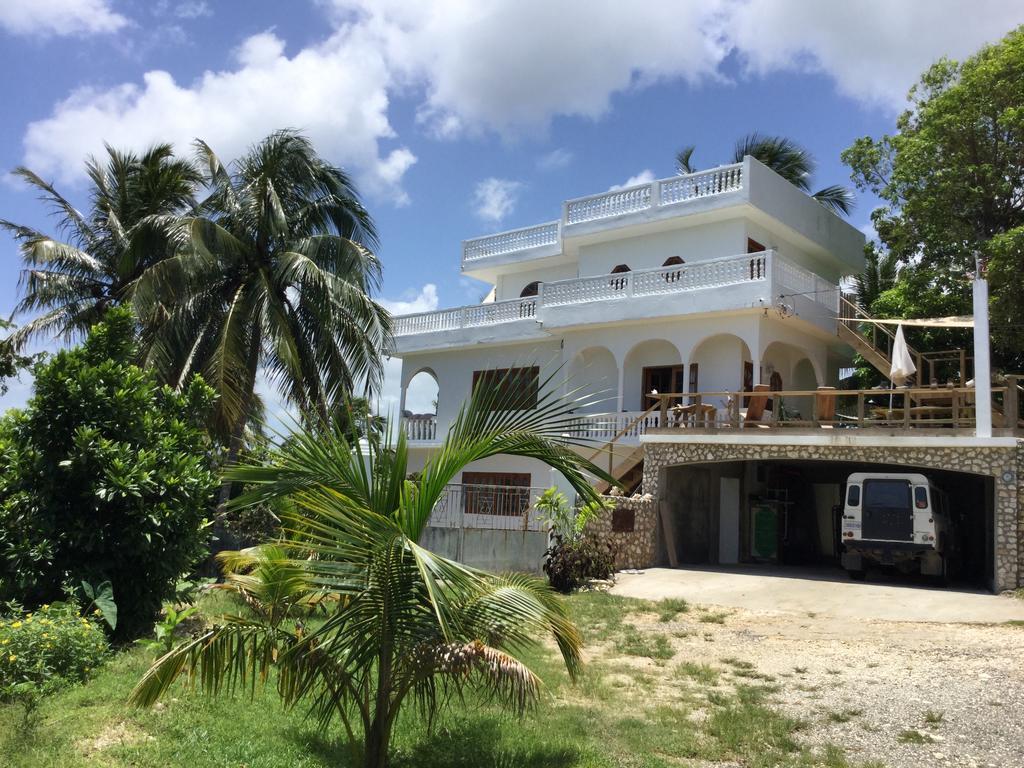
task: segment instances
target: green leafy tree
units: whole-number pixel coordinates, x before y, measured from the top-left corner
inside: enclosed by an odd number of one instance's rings
[[[404,703],[413,699],[430,717],[450,698],[469,688],[479,688],[518,711],[538,696],[540,682],[520,656],[546,636],[553,638],[571,674],[579,669],[581,638],[556,595],[541,580],[523,575],[496,576],[457,563],[426,550],[419,543],[433,508],[467,463],[500,454],[534,457],[562,473],[584,500],[597,500],[586,473],[606,480],[611,478],[574,451],[564,435],[572,430],[572,403],[560,402],[548,377],[534,410],[512,410],[522,395],[511,386],[479,388],[462,408],[440,449],[428,460],[416,482],[407,480],[408,447],[402,434],[395,442],[349,444],[343,432],[299,431],[267,466],[236,467],[230,475],[254,487],[236,503],[261,503],[284,496],[294,503],[285,542],[241,555],[221,554],[233,584],[254,608],[252,619],[232,618],[160,658],[139,683],[131,698],[138,704],[152,704],[184,670],[211,693],[252,685],[274,667],[278,692],[287,704],[308,703],[324,727],[335,718],[341,721],[359,764],[372,768],[387,766],[392,731]],[[314,628],[295,620],[301,606],[318,597],[328,611],[324,624]]]
[[[158,385],[153,374],[133,364],[136,354],[134,318],[126,307],[108,311],[105,320],[95,326],[81,347],[62,351],[35,368],[34,394],[24,410],[10,411],[0,422],[0,600],[16,600],[29,607],[61,599],[65,585],[110,583],[117,606],[117,635],[126,639],[147,630],[160,609],[162,600],[173,595],[177,579],[206,552],[205,524],[217,478],[210,468],[210,445],[203,425],[213,405],[213,391],[196,377],[179,394]]]
[[[1019,329],[1024,322],[1024,293],[1016,289],[1024,259],[1019,233],[1024,225],[1024,28],[1017,28],[997,44],[985,47],[962,63],[944,59],[931,66],[908,95],[909,105],[897,120],[897,132],[877,139],[862,137],[842,154],[858,187],[875,193],[885,204],[871,214],[882,245],[905,265],[900,281],[902,295],[910,307],[940,303],[948,314],[971,314],[971,302],[966,276],[975,270],[975,253],[990,259],[995,361],[1003,366],[1020,368],[1024,361]]]
[[[368,295],[379,283],[381,265],[371,250],[377,244],[374,226],[347,175],[318,156],[310,142],[295,131],[277,131],[259,143],[228,169],[205,143],[196,142],[210,192],[194,216],[183,217],[173,224],[175,255],[147,271],[134,294],[136,310],[141,318],[154,318],[146,344],[146,360],[167,383],[177,386],[199,373],[219,394],[212,428],[229,446],[229,463],[238,453],[247,423],[260,410],[255,388],[260,373],[307,418],[323,419],[355,389],[376,387],[383,375],[382,355],[391,343],[389,314]],[[222,502],[231,494],[227,484],[222,491]]]
[[[0,219],[0,228],[8,231],[18,241],[25,266],[20,281],[23,296],[15,309],[15,315],[42,313],[14,332],[10,342],[16,350],[33,338],[44,336],[80,337],[112,307],[125,302],[135,281],[151,266],[167,255],[167,236],[161,224],[161,218],[182,213],[192,206],[194,192],[202,177],[192,162],[175,157],[169,144],[160,144],[139,155],[107,147],[106,163],[91,157],[86,165],[91,186],[89,209],[82,214],[49,183],[27,168],[19,168],[13,173],[40,193],[41,199],[57,214],[59,236],[48,235],[35,229]]]
[[[816,168],[816,161],[809,152],[794,141],[786,137],[766,136],[754,132],[742,138],[737,142],[731,163],[740,163],[749,154],[803,191],[810,193],[811,189],[810,181]],[[855,200],[851,189],[837,185],[832,185],[814,192],[811,196],[823,205],[836,213],[849,214]],[[677,173],[682,174],[694,173],[698,171],[693,162],[695,146],[683,147],[676,155]]]

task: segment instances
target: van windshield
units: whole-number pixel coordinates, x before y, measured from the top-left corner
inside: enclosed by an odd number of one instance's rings
[[[909,482],[905,480],[879,480],[866,480],[863,485],[864,489],[864,498],[863,502],[865,507],[906,510],[911,510],[911,487]]]

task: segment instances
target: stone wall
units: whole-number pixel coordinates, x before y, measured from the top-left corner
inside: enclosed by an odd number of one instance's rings
[[[994,481],[995,571],[995,587],[997,591],[1015,588],[1024,584],[1024,518],[1020,513],[1024,506],[1023,488],[1018,483],[1024,469],[1024,442],[1018,441],[1014,447],[927,445],[920,441],[913,445],[825,444],[812,445],[784,444],[781,436],[772,442],[748,441],[741,443],[711,442],[645,443],[643,489],[646,495],[659,498],[659,481],[665,468],[676,465],[711,462],[772,460],[807,460],[860,462],[957,471],[992,477]]]
[[[658,522],[656,501],[652,495],[636,496],[631,497],[609,496],[603,497],[609,504],[608,508],[587,524],[586,533],[601,541],[610,541],[615,553],[615,566],[617,570],[650,567],[657,559],[657,548]],[[632,532],[613,531],[613,518],[616,509],[630,510],[634,511],[634,528]]]

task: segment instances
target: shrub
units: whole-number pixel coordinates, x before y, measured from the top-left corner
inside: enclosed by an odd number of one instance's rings
[[[92,671],[103,662],[109,651],[106,637],[97,617],[84,618],[79,615],[77,607],[69,603],[56,603],[52,605],[44,604],[38,611],[0,617],[0,700],[10,700],[23,696],[28,685],[32,691],[47,693],[69,684],[86,680]]]
[[[614,552],[610,543],[597,541],[591,537],[584,536],[574,541],[565,539],[555,533],[545,554],[544,571],[552,588],[560,592],[569,593],[585,584],[591,579],[610,579],[614,571]]]
[[[213,401],[213,391],[197,378],[178,393],[157,384],[153,373],[133,364],[137,356],[134,320],[126,310],[110,310],[105,321],[97,324],[81,347],[59,352],[35,368],[34,394],[24,411],[11,411],[0,420],[0,601],[16,600],[30,608],[62,598],[64,584],[110,582],[119,611],[116,635],[123,640],[148,631],[166,598],[172,597],[177,579],[204,554],[207,540],[205,522],[216,485],[204,423]]]
[[[555,488],[549,488],[534,502],[541,520],[549,529],[551,536],[550,544],[545,554],[544,570],[552,587],[558,591],[568,593],[582,586],[590,579],[609,579],[614,571],[614,553],[610,543],[602,542],[584,533],[587,523],[602,510],[602,506],[596,503],[577,508],[570,507],[566,497]]]

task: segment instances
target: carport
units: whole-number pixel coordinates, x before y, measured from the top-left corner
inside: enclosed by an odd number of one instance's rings
[[[967,435],[856,433],[852,430],[784,431],[780,430],[718,431],[697,434],[667,429],[644,435],[643,491],[656,503],[660,525],[656,556],[649,565],[675,564],[783,563],[824,565],[835,561],[836,551],[828,546],[835,531],[830,531],[830,507],[838,502],[845,478],[855,470],[895,470],[925,474],[941,485],[964,517],[964,555],[966,582],[998,592],[1023,586],[1020,501],[1022,489],[1019,479],[1024,461],[1024,445],[1011,435],[981,438]],[[776,529],[782,537],[775,553],[770,552],[771,526],[750,513],[754,502],[775,507]]]
[[[695,565],[805,567],[818,571],[834,567],[839,575],[841,547],[838,516],[847,478],[854,472],[917,472],[925,475],[946,492],[958,522],[957,533],[962,565],[953,582],[955,586],[996,588],[995,548],[994,479],[986,475],[905,464],[839,460],[780,458],[688,462],[665,466],[660,470],[658,499],[663,523],[662,562],[680,566]],[[922,578],[884,569],[868,575],[873,580],[885,579],[911,583],[920,582]]]

